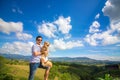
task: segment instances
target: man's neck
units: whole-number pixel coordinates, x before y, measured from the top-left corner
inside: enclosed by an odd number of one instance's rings
[[[35,43],[39,46],[41,45],[39,44]]]

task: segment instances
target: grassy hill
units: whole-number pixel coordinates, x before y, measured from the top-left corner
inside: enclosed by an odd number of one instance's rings
[[[98,78],[103,78],[103,80],[105,80],[104,77],[107,73],[108,74],[113,77],[112,78],[111,80],[120,80],[120,69],[106,69],[105,66],[88,65],[84,65],[76,63],[62,62],[53,62],[53,66],[50,72],[49,79],[50,80],[101,80]],[[28,79],[29,69],[29,64],[28,66],[29,62],[27,61],[21,60],[7,59],[3,57],[0,56],[0,80],[26,80]],[[35,75],[35,79],[33,80],[43,80],[44,75],[44,71],[46,70],[39,68],[41,69],[38,69]]]
[[[13,65],[7,64],[6,67],[7,65],[10,69],[9,73],[7,74],[10,74],[15,77],[16,80],[27,80],[29,72],[29,66],[27,65]],[[35,75],[35,80],[43,80],[44,74],[44,70],[42,69],[38,69]]]
[[[9,60],[4,58],[0,56],[0,80],[27,80],[28,79],[29,71],[29,67],[28,62],[26,62],[15,60]],[[44,75],[44,71],[46,70],[43,69],[38,69],[36,72],[35,76],[35,80],[43,80]]]

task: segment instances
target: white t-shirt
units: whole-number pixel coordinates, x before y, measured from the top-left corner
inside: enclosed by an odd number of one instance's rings
[[[33,54],[35,52],[40,52],[41,48],[41,45],[36,44],[35,43],[32,47],[32,56],[30,60],[30,63],[40,63],[40,61],[41,55],[35,56]]]

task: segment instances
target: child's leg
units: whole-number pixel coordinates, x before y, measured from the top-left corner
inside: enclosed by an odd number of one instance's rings
[[[48,61],[44,64],[47,66],[52,67],[52,62]]]

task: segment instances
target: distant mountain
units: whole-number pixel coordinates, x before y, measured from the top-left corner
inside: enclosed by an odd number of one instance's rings
[[[120,61],[116,61],[102,60],[97,60],[86,57],[76,57],[72,58],[68,57],[52,57],[51,59],[52,61],[63,62],[70,62],[75,63],[88,64],[120,64]]]
[[[76,57],[72,58],[68,57],[52,57],[51,59],[55,61],[61,61],[65,62],[63,61],[72,62],[84,62],[88,61],[91,62],[92,60],[92,62],[96,61],[96,60],[85,57]]]
[[[0,52],[0,56],[2,56],[9,59],[13,59],[24,60],[28,60],[26,61],[30,60],[30,56],[26,56],[15,54],[1,54]]]
[[[88,64],[118,64],[119,63],[120,65],[120,61],[113,61],[103,60],[99,60],[91,59],[87,57],[76,57],[72,58],[68,57],[50,57],[51,60],[57,62],[70,62],[75,63]],[[9,59],[16,59],[21,60],[25,60],[29,61],[31,57],[32,56],[26,56],[15,54],[1,54],[0,52],[0,56],[2,56]]]

